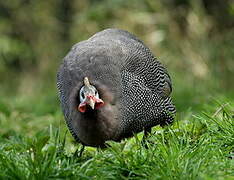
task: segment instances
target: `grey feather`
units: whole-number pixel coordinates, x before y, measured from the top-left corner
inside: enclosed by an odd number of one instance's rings
[[[115,140],[117,141],[130,136],[145,129],[158,125],[170,124],[173,120],[176,111],[171,99],[170,95],[172,91],[172,86],[171,79],[167,71],[163,66],[154,56],[149,49],[145,46],[143,42],[129,32],[117,29],[107,29],[96,34],[87,40],[76,44],[64,59],[62,64],[59,69],[57,76],[57,85],[62,109],[69,129],[76,140],[80,141],[84,144],[92,146],[100,146],[108,140]],[[109,106],[104,107],[99,110],[95,111],[93,115],[87,114],[82,114],[75,109],[78,104],[77,96],[82,85],[84,76],[90,79],[91,83],[98,87],[106,87],[106,92],[103,90],[100,95],[105,97],[105,93],[109,93],[113,97]],[[107,117],[104,113],[106,112],[111,114]]]

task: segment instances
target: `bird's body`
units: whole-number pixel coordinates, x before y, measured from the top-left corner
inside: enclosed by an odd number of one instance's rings
[[[94,146],[103,146],[107,140],[119,141],[124,138],[132,136],[133,134],[157,125],[164,125],[172,122],[175,112],[175,108],[169,96],[171,92],[171,80],[166,70],[145,45],[137,38],[126,31],[115,29],[107,29],[96,34],[87,40],[74,45],[71,50],[65,58],[58,72],[57,81],[62,108],[68,127],[75,139],[85,145]],[[91,108],[82,102],[80,93],[81,89],[84,85],[84,79],[86,76],[90,83],[94,87],[98,93],[97,99],[103,104],[100,108]],[[85,109],[76,110],[81,104]]]

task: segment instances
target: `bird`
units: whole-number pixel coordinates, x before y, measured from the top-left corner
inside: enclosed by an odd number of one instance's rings
[[[150,133],[152,127],[159,125],[163,127],[172,123],[176,114],[176,109],[171,97],[172,89],[171,77],[165,67],[157,59],[146,45],[141,40],[131,33],[122,29],[109,28],[96,33],[88,39],[75,44],[64,58],[57,72],[57,87],[62,110],[67,126],[75,140],[85,146],[100,147],[105,147],[106,141],[114,141],[119,142],[124,139],[129,138],[140,132]]]

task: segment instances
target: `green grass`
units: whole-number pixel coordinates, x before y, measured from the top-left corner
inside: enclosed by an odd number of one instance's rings
[[[234,30],[231,26],[234,15],[234,6],[232,1],[223,1],[222,5],[202,0],[195,1],[183,0],[164,1],[146,0],[138,0],[128,1],[124,0],[80,1],[33,1],[29,3],[22,1],[0,1],[1,16],[0,27],[0,160],[0,180],[11,179],[148,179],[192,179],[199,180],[234,179],[234,85],[233,81],[234,73],[234,35]],[[111,147],[104,150],[87,147],[81,158],[77,156],[76,151],[81,149],[81,145],[74,142],[65,124],[56,93],[55,86],[56,72],[61,61],[72,45],[91,36],[93,34],[108,27],[115,27],[127,30],[138,36],[152,51],[167,68],[171,76],[173,84],[173,97],[177,110],[177,116],[173,125],[164,129],[155,126],[149,139],[148,150],[141,145],[142,133],[136,135],[119,143],[110,142]]]
[[[87,147],[81,157],[77,157],[76,151],[81,149],[81,145],[74,143],[71,135],[67,132],[59,106],[56,95],[34,97],[20,97],[3,98],[0,103],[0,121],[1,125],[0,150],[0,179],[46,179],[50,178],[61,179],[65,178],[70,179],[234,179],[234,122],[233,101],[227,98],[219,98],[219,102],[200,104],[201,110],[192,111],[190,107],[182,111],[178,112],[176,121],[173,125],[163,129],[156,126],[148,140],[148,150],[141,143],[142,133],[139,134],[132,138],[125,140],[120,143],[108,142],[112,146],[103,150]]]

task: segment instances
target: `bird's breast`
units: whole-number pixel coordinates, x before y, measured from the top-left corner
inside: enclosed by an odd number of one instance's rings
[[[79,120],[78,125],[77,134],[81,142],[82,142],[86,145],[93,146],[101,146],[108,140],[114,140],[118,132],[119,120],[117,116],[117,107],[110,104],[105,104],[104,106],[97,110],[95,116],[90,116],[90,114],[86,114],[84,113]]]

